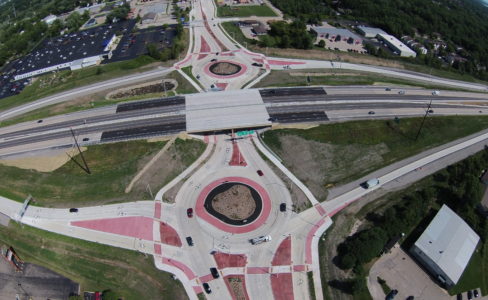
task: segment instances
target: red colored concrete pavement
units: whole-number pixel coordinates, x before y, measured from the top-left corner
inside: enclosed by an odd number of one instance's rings
[[[197,277],[189,267],[182,263],[176,260],[163,257],[162,260],[163,264],[170,265],[179,269],[184,272],[184,273],[190,281],[191,280]]]
[[[198,197],[195,209],[197,216],[201,219],[223,231],[236,234],[250,232],[258,228],[265,223],[269,216],[271,211],[271,201],[269,196],[265,189],[262,186],[251,180],[243,177],[225,177],[211,183],[203,188]],[[262,209],[261,213],[257,219],[248,225],[238,226],[229,225],[221,221],[207,212],[204,207],[205,199],[211,190],[224,182],[239,182],[253,187],[260,195],[262,199]]]
[[[219,269],[234,267],[245,267],[246,263],[247,263],[247,259],[246,255],[242,254],[230,254],[219,252],[218,252],[214,254],[214,258],[216,262]]]
[[[320,204],[317,204],[314,206],[321,216],[322,216],[326,215],[326,211],[325,210]]]
[[[71,225],[88,229],[109,233],[132,237],[152,241],[153,239],[153,219],[146,217],[118,217],[120,218],[98,219],[93,220],[77,221],[71,222]]]
[[[199,294],[203,292],[203,288],[200,286],[193,286],[193,288],[196,294]]]
[[[228,85],[228,83],[216,83],[216,85],[219,89],[224,90],[225,90]]]
[[[230,279],[237,278],[235,279],[240,279],[241,283],[245,293],[244,296],[246,300],[248,300],[250,299],[248,294],[245,282],[245,276],[243,275],[227,275],[229,276],[225,276],[224,279],[226,285],[231,295],[233,300],[237,300],[237,296],[234,293],[230,285],[229,280]]]
[[[233,147],[232,157],[229,163],[230,166],[247,166],[247,162],[245,160],[243,156],[240,152],[238,145],[238,143],[234,142],[232,143]]]
[[[160,231],[161,241],[162,243],[178,247],[182,247],[182,243],[180,239],[176,230],[169,225],[163,222],[160,222]]]
[[[248,267],[246,272],[249,274],[268,274],[269,272],[269,267]]]
[[[160,219],[161,215],[161,203],[159,202],[155,202],[155,206],[154,217],[156,219]]]
[[[307,235],[306,243],[305,248],[305,263],[310,264],[312,263],[312,241],[313,237],[317,231],[319,227],[325,223],[325,220],[323,219],[319,219],[321,220],[317,222],[309,232]]]
[[[200,281],[203,283],[208,282],[214,280],[213,276],[211,275],[213,274],[207,274],[207,275],[199,277]]]
[[[271,264],[272,266],[285,265],[291,265],[291,237],[289,236],[282,241],[276,251],[274,255],[274,257]]]
[[[293,289],[292,273],[279,273],[270,275],[271,277],[271,285],[274,297],[275,300],[294,300]]]
[[[305,64],[305,62],[294,62],[286,61],[272,60],[268,60],[268,63],[271,65],[290,65]]]
[[[306,271],[307,267],[306,269],[306,265],[294,265],[293,267],[293,271],[296,272],[302,272]]]
[[[161,255],[162,251],[161,250],[161,245],[159,244],[154,244],[154,251],[157,255]]]

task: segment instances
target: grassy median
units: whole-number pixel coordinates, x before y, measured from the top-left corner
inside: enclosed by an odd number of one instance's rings
[[[225,5],[223,6],[217,6],[217,13],[218,17],[248,17],[252,16],[265,17],[277,17],[276,13],[267,5],[257,5],[235,6],[229,6]]]

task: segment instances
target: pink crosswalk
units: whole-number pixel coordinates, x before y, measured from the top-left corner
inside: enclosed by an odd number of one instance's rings
[[[285,265],[289,265],[292,263],[291,260],[291,237],[286,237],[280,244],[274,255],[274,257],[272,261],[272,266]]]

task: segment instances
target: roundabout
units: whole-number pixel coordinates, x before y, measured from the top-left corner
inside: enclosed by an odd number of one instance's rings
[[[262,200],[260,194],[255,189],[248,185],[235,182],[226,182],[214,188],[207,196],[204,203],[204,206],[207,212],[224,223],[236,226],[242,226],[251,223],[258,218],[262,210]]]
[[[198,217],[202,220],[225,232],[234,234],[247,233],[252,231],[258,228],[266,222],[271,212],[271,201],[268,193],[261,185],[247,178],[241,177],[226,177],[214,181],[204,187],[198,196],[195,209]]]
[[[213,78],[224,79],[228,79],[235,78],[241,76],[247,72],[248,68],[245,64],[234,61],[228,60],[221,60],[217,62],[211,62],[204,66],[204,73],[208,76]]]

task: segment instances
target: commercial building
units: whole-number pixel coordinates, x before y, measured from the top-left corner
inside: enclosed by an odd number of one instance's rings
[[[395,37],[391,35],[387,34],[383,34],[381,33],[376,36],[379,40],[384,42],[394,53],[403,57],[416,57],[416,52],[411,49]]]
[[[478,235],[454,212],[444,204],[437,214],[410,250],[413,256],[442,284],[448,288],[452,287],[458,282],[466,267],[480,239]]]
[[[17,61],[12,67],[15,71],[13,78],[15,81],[40,75],[46,73],[70,68],[69,69],[73,70],[101,63],[106,58],[110,59],[117,39],[115,34],[118,32],[125,33],[131,30],[136,22],[122,22],[114,24],[102,26],[49,39],[45,41],[33,51]]]
[[[365,37],[368,38],[377,38],[375,37],[379,34],[387,34],[386,32],[379,28],[369,27],[360,25],[356,27],[360,33],[361,34]]]
[[[362,38],[348,30],[347,29],[330,27],[320,26],[312,26],[311,29],[313,31],[317,34],[317,42],[321,40],[326,40],[338,42],[339,41],[346,41],[351,44],[357,44],[362,43]]]

